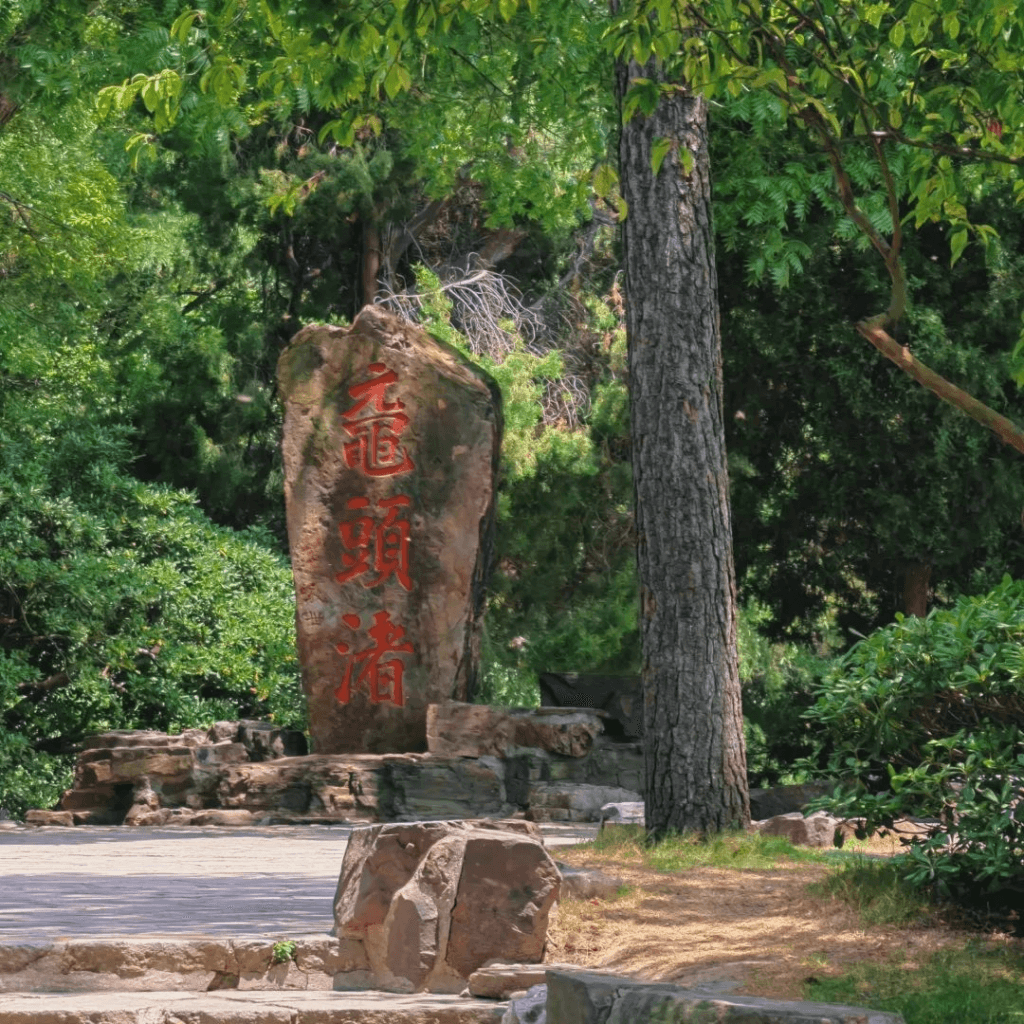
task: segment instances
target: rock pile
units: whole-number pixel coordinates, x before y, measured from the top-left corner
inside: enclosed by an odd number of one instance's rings
[[[602,804],[615,800],[638,800],[643,771],[643,754],[639,744],[614,742],[601,734],[604,718],[597,712],[574,709],[508,709],[453,703],[428,707],[428,754],[306,755],[302,734],[258,722],[220,722],[208,730],[190,730],[177,736],[149,731],[110,732],[88,738],[78,758],[73,788],[64,793],[59,810],[30,810],[26,821],[36,825],[124,824],[139,825],[236,825],[302,822],[377,822],[522,816],[537,821],[597,821]]]

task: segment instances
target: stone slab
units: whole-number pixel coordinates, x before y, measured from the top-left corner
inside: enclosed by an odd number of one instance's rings
[[[666,1004],[670,1012],[669,1020],[731,1022],[746,1024],[904,1024],[902,1016],[866,1008],[820,1003],[775,1000],[687,990],[665,983],[651,983],[627,977],[618,977],[595,972],[550,970],[546,974],[546,1024],[640,1024],[649,1020],[655,1009]]]
[[[426,994],[408,995],[373,992],[244,992],[223,990],[203,993],[173,992],[134,993],[20,994],[0,995],[0,1020],[8,1024],[210,1024],[406,1024],[499,1024],[508,1004],[487,1000],[465,999],[458,996]]]
[[[161,936],[139,936],[112,938],[90,938],[0,946],[0,993],[31,992],[57,993],[127,991],[204,991],[221,989],[330,991],[337,987],[336,978],[368,967],[358,943],[319,934],[305,935],[287,934],[287,940],[294,943],[293,955],[283,961],[274,955],[275,938],[263,936],[185,938]],[[286,941],[285,932],[275,941]]]

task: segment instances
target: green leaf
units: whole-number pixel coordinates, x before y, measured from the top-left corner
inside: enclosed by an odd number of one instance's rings
[[[391,66],[384,80],[384,87],[389,99],[393,99],[402,91],[409,88],[412,83],[411,77],[407,69],[396,61]]]
[[[619,182],[619,177],[615,168],[611,164],[601,163],[595,169],[592,176],[592,186],[595,193],[601,197],[608,197]]]
[[[889,33],[889,40],[896,49],[902,49],[905,36],[905,27],[902,20],[896,22],[892,27]]]
[[[968,239],[968,233],[965,227],[953,232],[950,238],[950,243],[951,257],[950,266],[954,265],[960,257],[966,247]]]
[[[657,177],[665,157],[674,146],[678,147],[678,143],[671,139],[662,137],[654,138],[651,150],[651,167],[653,176]]]
[[[499,0],[499,12],[504,21],[509,22],[515,14],[517,7],[517,0]]]
[[[173,23],[170,30],[171,37],[182,43],[187,42],[193,25],[196,19],[200,17],[202,12],[193,10],[184,12]]]

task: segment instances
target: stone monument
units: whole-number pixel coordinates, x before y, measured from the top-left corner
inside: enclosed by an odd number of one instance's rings
[[[348,328],[309,325],[294,337],[278,362],[278,383],[285,410],[283,452],[288,533],[296,591],[297,644],[315,754],[414,752],[426,751],[427,704],[471,698],[476,682],[485,587],[493,550],[496,479],[502,431],[501,393],[491,377],[452,348],[382,308],[368,305]]]

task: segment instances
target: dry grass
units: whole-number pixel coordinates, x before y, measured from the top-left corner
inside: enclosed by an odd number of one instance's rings
[[[865,926],[855,910],[840,901],[808,893],[808,884],[823,880],[830,870],[829,864],[780,859],[775,867],[748,869],[699,867],[664,873],[645,867],[639,847],[602,851],[587,845],[558,851],[559,858],[574,866],[599,868],[620,879],[631,889],[626,895],[607,900],[563,900],[550,930],[546,960],[614,970],[618,973],[691,987],[726,978],[738,981],[737,993],[798,1000],[808,979],[835,976],[860,963],[901,963],[910,970],[940,950],[965,943],[969,935],[928,918],[909,926]],[[895,839],[856,843],[860,851],[885,856],[899,849]]]

